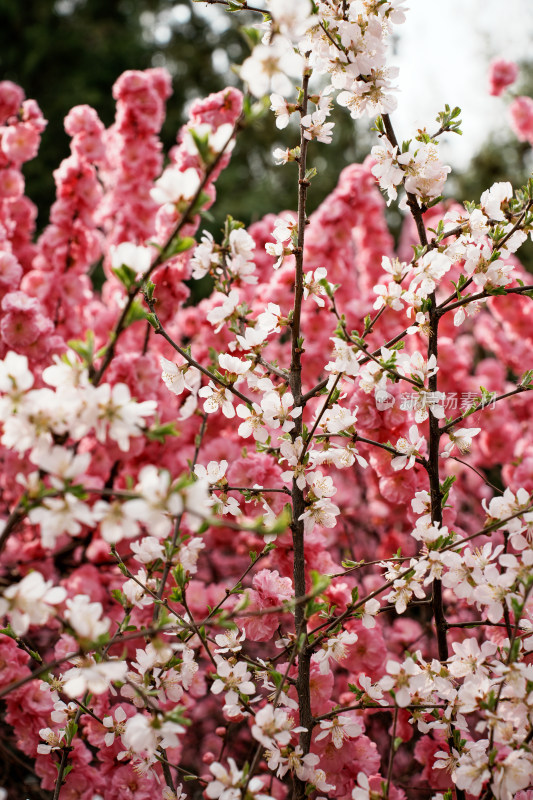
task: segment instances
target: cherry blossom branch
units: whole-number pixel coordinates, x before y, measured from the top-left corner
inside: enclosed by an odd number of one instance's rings
[[[521,393],[533,390],[533,386],[530,386],[519,384],[515,389],[495,397],[491,397],[490,401],[485,404],[480,404],[474,411],[471,407],[467,409],[460,415],[440,428],[441,434],[446,433],[452,428],[464,419],[474,414],[487,409],[492,405],[503,400]]]
[[[11,512],[6,520],[2,531],[0,535],[0,553],[2,552],[10,535],[17,525],[25,518],[27,511],[22,502],[21,498]]]
[[[455,456],[448,456],[448,458],[457,462],[468,468],[480,477],[487,486],[495,491],[496,493],[501,494],[503,493],[501,489],[497,487],[493,484],[478,470],[474,466],[463,460]]]
[[[252,406],[252,401],[234,387],[234,385],[216,376],[198,362],[191,356],[167,334],[160,321],[155,311],[154,302],[145,294],[145,299],[153,317],[153,325],[155,333],[163,337],[189,364],[211,380],[230,392],[240,399],[250,407]]]
[[[519,230],[530,209],[533,205],[533,201],[529,200],[519,218],[512,228],[502,239],[498,241],[497,248],[501,248],[517,230]],[[456,293],[454,292],[437,307],[442,310],[446,306],[446,310],[452,310],[452,308],[457,307],[457,305],[447,306],[448,303],[456,297]],[[463,289],[467,288],[473,281],[473,275],[467,279],[462,288]],[[479,299],[476,297],[471,297],[466,299],[470,302],[474,299]],[[499,222],[495,221],[494,224],[499,226]]]
[[[186,589],[184,588],[182,592],[182,596],[181,601],[184,607],[190,621],[190,626],[201,642],[212,664],[217,668],[217,664],[209,647],[207,639],[201,632],[193,617],[188,605],[186,597]]]
[[[391,734],[391,740],[388,766],[386,784],[384,795],[384,800],[388,800],[391,785],[394,757],[396,753],[396,732],[398,720],[398,707],[396,706],[394,710]]]
[[[306,593],[306,581],[303,515],[305,511],[304,495],[293,476],[292,489],[292,521],[291,525],[294,561],[293,572],[295,599],[295,629],[300,632],[294,648],[299,651],[298,664],[297,690],[299,713],[299,724],[306,730],[300,734],[300,745],[305,756],[310,751],[312,720],[310,689],[310,662],[311,654],[307,652],[307,629],[304,606],[300,601]],[[297,245],[294,252],[295,264],[294,303],[291,324],[291,357],[289,383],[296,407],[302,407],[302,369],[301,362],[302,344],[300,328],[304,286],[303,275],[307,191],[309,184],[306,174],[308,140],[305,136],[305,128],[300,123],[300,151],[298,169],[298,201],[297,220],[298,224]],[[300,109],[300,121],[307,113],[310,70],[306,68],[303,74]],[[306,786],[305,782],[294,776],[294,800],[304,800]],[[302,415],[295,419],[295,426],[291,432],[291,437],[293,442],[302,434]]]
[[[330,719],[347,711],[365,709],[375,710],[388,709],[386,710],[398,709],[397,704],[389,704],[373,703],[366,701],[363,701],[346,706],[339,707],[322,715],[315,717],[316,724],[321,721]],[[448,704],[442,703],[438,704],[432,703],[421,703],[419,704],[410,704],[401,707],[407,710],[436,709],[443,709],[448,708]]]
[[[314,422],[312,427],[307,436],[300,454],[299,459],[300,463],[301,463],[310,445],[316,430],[323,416],[330,405],[332,397],[336,389],[341,377],[341,373],[339,373],[336,378],[322,407]]]
[[[489,291],[484,290],[474,295],[470,295],[454,302],[449,305],[445,305],[451,298],[456,297],[456,294],[452,295],[445,301],[438,306],[439,315],[441,315],[457,308],[478,300],[489,299],[490,297],[505,296],[509,294],[525,294],[533,292],[533,285],[527,285],[508,289],[505,289],[505,294],[500,295],[496,295]],[[466,284],[461,288],[465,289]]]
[[[76,734],[79,721],[82,714],[82,709],[78,708],[72,723],[74,731],[72,738],[68,745],[65,745],[62,751],[60,763],[58,767],[58,773],[53,796],[53,800],[58,800],[59,796],[64,780],[64,774],[67,767],[68,758],[72,749],[71,742]],[[84,703],[87,698],[87,692],[84,697]]]
[[[230,3],[226,0],[193,0],[193,2],[200,2],[205,3],[208,5],[221,5],[227,8],[231,11],[240,10],[260,13],[266,17],[272,17],[268,10],[253,6],[248,4],[246,0],[236,0],[232,3]],[[234,8],[237,3],[239,5],[238,9]]]

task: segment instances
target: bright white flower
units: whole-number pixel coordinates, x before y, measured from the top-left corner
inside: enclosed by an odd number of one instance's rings
[[[452,261],[448,256],[435,250],[431,250],[419,259],[414,269],[415,278],[410,285],[410,289],[417,288],[418,294],[427,297],[435,290],[442,277],[449,271],[452,266]]]
[[[480,199],[481,206],[486,215],[491,219],[498,221],[505,221],[505,216],[501,208],[502,204],[512,198],[513,194],[513,189],[510,182],[498,182],[493,184],[491,188],[483,192]]]
[[[122,587],[122,591],[126,599],[130,605],[138,608],[142,608],[153,604],[154,600],[147,590],[148,588],[155,592],[156,586],[155,578],[148,580],[146,570],[140,569],[135,577],[136,581],[132,578],[124,582]]]
[[[73,480],[84,473],[87,469],[91,461],[91,453],[83,453],[77,454],[71,449],[59,446],[51,446],[46,442],[41,442],[37,447],[33,449],[30,455],[30,460],[42,470],[50,474],[52,485],[56,488],[61,489],[65,483]]]
[[[160,721],[141,714],[137,714],[127,719],[122,736],[122,742],[127,749],[134,753],[152,756],[156,754],[158,747],[175,747],[179,745],[178,735],[185,733],[183,726],[170,721]]]
[[[469,744],[468,749],[465,753],[461,754],[453,770],[452,777],[458,789],[466,790],[469,794],[476,795],[480,795],[483,785],[490,776],[490,771],[488,767],[487,749],[488,745],[488,740],[481,740]]]
[[[150,564],[158,559],[164,559],[165,551],[160,541],[153,536],[145,536],[138,542],[132,542],[130,547],[133,554],[133,558],[141,564]]]
[[[408,270],[408,265],[404,262],[400,262],[398,258],[390,258],[383,255],[381,264],[384,271],[388,273],[393,279],[397,283],[401,282]]]
[[[259,44],[255,47],[250,57],[245,60],[240,69],[240,77],[248,86],[251,92],[255,97],[260,98],[272,92],[288,97],[293,91],[293,83],[286,75],[301,76],[303,59],[295,53],[289,42],[280,36],[275,36],[270,45]]]
[[[409,564],[413,569],[412,573],[401,578],[397,577],[402,570],[402,565],[387,563],[383,565],[387,567],[386,579],[394,581],[392,591],[386,596],[386,600],[390,603],[394,604],[398,614],[404,613],[413,595],[419,599],[425,599],[425,592],[422,583],[427,571],[427,562],[423,561],[417,561],[412,559]]]
[[[335,123],[325,121],[327,116],[324,110],[319,109],[311,114],[308,114],[301,118],[300,123],[303,129],[303,134],[306,139],[311,140],[315,139],[320,142],[325,143],[331,143],[332,139],[332,131]]]
[[[201,552],[206,546],[205,542],[201,539],[197,537],[193,537],[180,547],[177,559],[177,563],[181,564],[185,572],[191,575],[196,574],[197,570],[197,562]]]
[[[247,373],[251,366],[251,361],[244,361],[236,357],[222,353],[218,358],[220,368],[232,374],[241,376]]]
[[[277,270],[282,264],[285,256],[291,254],[292,250],[284,246],[282,242],[279,241],[275,243],[267,242],[265,245],[265,250],[267,254],[277,259],[273,266],[273,270]]]
[[[271,14],[275,24],[275,30],[279,31],[281,34],[295,43],[299,41],[310,26],[314,24],[314,19],[310,14],[310,5],[308,0],[294,0],[290,4],[283,0],[268,0],[267,7]]]
[[[533,772],[533,759],[531,753],[523,750],[515,750],[508,753],[504,760],[496,763],[496,769],[491,787],[495,797],[499,800],[511,800],[516,797],[516,793],[530,785]]]
[[[229,652],[236,653],[242,649],[242,643],[246,637],[245,631],[243,630],[239,633],[238,628],[233,630],[229,630],[223,634],[217,634],[215,637],[215,641],[219,647],[214,651],[217,653],[224,653]]]
[[[230,691],[239,692],[245,695],[252,695],[255,691],[255,687],[252,681],[250,680],[251,674],[247,669],[247,665],[245,661],[232,664],[218,656],[215,657],[217,665],[217,677],[211,687],[212,694],[218,694],[223,691],[230,692]]]
[[[200,381],[200,374],[198,370],[186,364],[179,366],[163,357],[160,357],[160,364],[162,371],[162,380],[170,391],[178,396],[185,390],[192,392],[196,392]]]
[[[252,274],[255,270],[255,265],[251,259],[256,246],[254,239],[244,229],[241,228],[232,230],[229,236],[229,241],[230,253],[226,262],[228,268],[233,275],[240,277],[245,283],[257,283],[257,277]]]
[[[98,602],[91,602],[90,597],[86,595],[76,595],[74,598],[66,600],[67,609],[64,615],[79,638],[95,641],[107,632],[111,623],[109,618],[102,618],[103,610],[102,604]]]
[[[78,499],[75,495],[66,492],[62,497],[56,498],[50,497],[43,500],[41,505],[29,511],[28,516],[32,524],[39,525],[43,547],[48,548],[53,548],[58,537],[65,533],[75,537],[81,533],[83,525],[92,526],[94,522],[92,511],[87,504]]]
[[[129,451],[129,438],[141,435],[146,425],[145,417],[154,415],[157,407],[156,401],[144,401],[139,403],[132,399],[129,388],[126,384],[118,383],[112,386],[105,383],[92,390],[88,398],[95,415],[94,425],[96,437],[101,443],[105,443],[107,436],[115,441],[123,452]]]
[[[189,263],[192,269],[191,277],[196,281],[204,277],[214,269],[220,266],[221,258],[221,254],[215,250],[215,245],[213,237],[208,231],[203,231],[200,242],[195,249]]]
[[[220,461],[222,462],[210,461],[206,467],[202,465],[198,464],[195,465],[194,470],[195,475],[199,478],[207,480],[209,484],[213,486],[220,482],[224,477],[229,463],[225,460]]]
[[[279,305],[272,303],[268,303],[265,311],[258,315],[257,320],[257,324],[261,330],[263,330],[268,333],[275,333],[280,331],[280,322],[282,315]]]
[[[341,662],[347,655],[346,648],[355,643],[358,639],[357,634],[353,632],[343,631],[339,634],[329,638],[322,644],[322,648],[313,655],[313,660],[319,664],[319,670],[321,674],[327,674],[331,669],[329,661]]]
[[[111,265],[114,270],[118,270],[124,265],[129,267],[138,274],[141,275],[148,271],[151,265],[152,253],[150,248],[142,246],[138,246],[130,242],[124,242],[116,246],[112,245],[110,248],[111,261]]]
[[[275,148],[272,153],[273,158],[276,165],[283,165],[287,163],[291,160],[291,152],[289,148],[284,149],[280,148]]]
[[[0,617],[6,614],[10,617],[10,623],[16,635],[24,636],[31,625],[45,625],[49,618],[55,614],[54,606],[59,605],[66,598],[67,592],[63,587],[55,587],[51,580],[45,581],[41,573],[36,571],[32,571],[17,583],[7,587],[0,598]]]
[[[324,297],[327,297],[327,292],[323,285],[319,282],[326,278],[327,274],[327,270],[324,268],[319,268],[312,272],[308,272],[304,274],[304,283],[303,285],[304,299],[307,299],[310,295],[319,307],[324,307],[325,303]]]
[[[331,720],[323,720],[320,724],[321,732],[315,738],[319,740],[330,736],[336,749],[341,749],[346,738],[355,738],[361,735],[362,729],[360,725],[353,719],[349,716],[345,715],[340,715]]]
[[[252,736],[266,748],[277,747],[283,747],[289,744],[291,740],[291,733],[294,729],[294,724],[292,718],[284,711],[269,704],[267,704],[255,714],[255,723],[252,727]],[[304,729],[298,728],[299,731]]]
[[[241,791],[240,786],[243,779],[243,772],[237,769],[236,763],[232,758],[228,758],[229,770],[225,768],[218,762],[213,763],[208,767],[215,779],[207,784],[205,791],[206,796],[211,800],[240,800],[241,796]]]
[[[392,459],[391,464],[392,468],[396,471],[403,469],[410,469],[414,466],[416,458],[420,456],[420,452],[425,442],[424,437],[420,437],[417,426],[413,425],[409,430],[409,440],[403,438],[399,438],[394,449],[403,454]]]
[[[128,513],[128,509],[123,502],[117,499],[110,503],[103,500],[97,501],[92,508],[92,511],[95,522],[99,523],[100,533],[103,540],[111,544],[118,542],[125,538],[133,538],[137,536],[140,530],[138,521],[135,517]]]
[[[472,439],[481,432],[481,428],[460,428],[448,434],[449,440],[441,454],[441,457],[445,458],[449,457],[454,447],[456,446],[461,454],[465,454],[469,452],[472,444]]]
[[[60,750],[63,746],[62,740],[65,734],[64,729],[57,732],[50,728],[44,728],[39,730],[39,736],[44,740],[45,744],[37,744],[37,754],[47,755],[56,750]]]
[[[389,691],[393,689],[395,693],[395,704],[401,708],[404,708],[410,704],[412,695],[417,691],[417,686],[414,679],[421,674],[421,669],[412,658],[406,658],[402,664],[391,660],[386,663],[387,675],[380,679],[379,684],[384,691]]]
[[[45,383],[57,389],[68,386],[73,387],[79,387],[88,386],[90,382],[87,368],[74,351],[68,350],[60,356],[56,355],[53,356],[54,364],[43,370],[42,376]]]
[[[404,175],[403,169],[398,164],[397,157],[398,147],[392,145],[386,137],[381,137],[382,144],[372,147],[371,154],[377,162],[371,169],[372,174],[378,179],[380,187],[387,192],[388,196],[387,204],[389,205],[391,201],[397,199],[397,191],[395,187],[402,182]]]
[[[238,434],[243,438],[247,438],[253,435],[255,440],[265,444],[268,438],[268,430],[264,427],[263,420],[263,412],[259,405],[253,403],[251,411],[248,407],[241,404],[236,407],[237,415],[244,421],[239,425]]]
[[[282,431],[287,432],[291,431],[294,427],[293,419],[301,415],[302,410],[300,407],[290,408],[293,404],[293,397],[291,393],[287,392],[281,396],[277,392],[273,391],[266,394],[261,401],[261,406],[265,423],[270,427],[274,429],[281,427]]]
[[[176,205],[186,205],[193,199],[200,186],[200,177],[196,169],[191,167],[183,171],[175,166],[171,166],[164,171],[160,178],[155,181],[154,187],[150,192],[152,199],[159,205],[169,204]]]
[[[104,736],[104,742],[107,748],[113,745],[116,736],[120,736],[124,733],[125,727],[126,714],[124,710],[120,705],[114,711],[114,720],[112,715],[109,715],[103,718],[102,723],[109,731]]]
[[[363,608],[363,615],[361,619],[362,623],[367,629],[374,628],[376,624],[376,620],[375,618],[378,613],[380,609],[380,602],[377,598],[373,598],[366,602]]]
[[[128,500],[123,503],[125,513],[143,523],[152,536],[158,538],[163,538],[169,534],[173,527],[173,518],[183,510],[183,501],[181,495],[172,489],[170,474],[165,470],[160,471],[153,465],[147,465],[139,471],[138,482],[135,487],[135,492],[141,496],[135,499]]]
[[[236,338],[241,350],[247,351],[257,347],[259,348],[264,344],[268,334],[268,332],[258,326],[254,328],[250,327],[246,327],[244,331],[244,335],[237,334]]]
[[[400,310],[404,308],[401,298],[403,291],[402,287],[397,282],[390,282],[388,285],[378,284],[373,287],[373,290],[378,296],[373,306],[374,309],[378,310],[384,306],[388,306],[395,310]]]
[[[309,534],[316,525],[322,526],[328,528],[333,528],[337,523],[337,518],[341,512],[340,509],[327,498],[322,498],[309,505],[305,512],[300,515],[299,519],[304,521],[304,531]]]
[[[23,401],[26,394],[32,387],[34,382],[34,377],[28,367],[28,360],[26,356],[20,355],[14,352],[10,351],[6,355],[4,360],[0,362],[0,393],[5,396],[0,398],[0,419],[5,419],[7,416],[16,412],[18,407]]]
[[[331,341],[334,343],[333,356],[335,360],[327,364],[325,369],[332,373],[332,377],[340,373],[353,377],[359,373],[360,367],[359,360],[363,357],[363,353],[359,350],[357,350],[344,340],[332,337]]]
[[[208,385],[201,388],[197,395],[206,399],[203,406],[206,413],[214,413],[221,409],[224,415],[228,418],[233,418],[235,415],[235,409],[232,403],[231,398],[224,387],[218,387],[210,380]]]
[[[232,289],[228,295],[221,293],[215,293],[215,299],[223,299],[222,305],[216,307],[210,310],[207,314],[207,319],[215,328],[215,333],[218,333],[221,329],[225,320],[232,316],[239,303],[240,295],[238,289]]]
[[[276,126],[278,129],[282,129],[286,128],[290,120],[290,114],[291,112],[285,99],[281,95],[273,93],[270,97],[271,104],[270,109],[275,112],[276,122]]]
[[[450,166],[446,166],[440,161],[438,145],[432,142],[428,143],[420,143],[416,142],[416,153],[407,152],[398,157],[398,161],[402,163],[406,175],[405,184],[406,191],[427,199],[431,199],[440,195],[448,174],[451,170]]]
[[[98,663],[93,662],[74,667],[63,674],[62,679],[64,693],[69,697],[82,697],[88,690],[95,694],[102,694],[107,691],[112,683],[116,681],[123,681],[127,671],[127,663],[123,661],[106,661]]]
[[[347,430],[356,424],[356,416],[357,408],[351,411],[343,407],[338,404],[334,404],[331,408],[328,408],[321,418],[320,425],[324,432],[331,434],[337,434]]]
[[[452,648],[455,654],[448,659],[448,671],[456,678],[463,677],[480,672],[483,676],[487,673],[486,663],[488,658],[493,657],[497,650],[497,645],[489,641],[483,643],[481,647],[475,638],[469,638],[459,642],[452,642]]]
[[[337,492],[337,488],[333,484],[333,479],[329,476],[324,476],[320,470],[315,472],[312,472],[306,475],[306,480],[309,485],[312,492],[317,498],[326,497],[331,497]]]

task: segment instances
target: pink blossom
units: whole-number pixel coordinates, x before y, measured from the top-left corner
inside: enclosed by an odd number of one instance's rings
[[[518,75],[518,66],[515,62],[509,61],[499,58],[492,61],[489,67],[489,90],[491,95],[496,96],[500,96],[504,90],[514,82]]]
[[[531,145],[533,142],[533,99],[527,96],[519,96],[514,99],[509,107],[509,123],[512,129],[519,141],[528,141]]]
[[[24,100],[24,92],[19,86],[8,80],[0,81],[0,124],[3,124],[10,117],[17,114]]]
[[[5,199],[16,199],[22,195],[24,191],[24,179],[20,172],[13,168],[0,169],[0,198]]]

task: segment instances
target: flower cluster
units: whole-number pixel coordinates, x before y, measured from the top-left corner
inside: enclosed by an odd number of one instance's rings
[[[1,199],[0,508],[0,695],[9,748],[30,760],[43,789],[86,800],[183,800],[200,792],[212,800],[283,800],[288,796],[402,800],[429,788],[437,794],[527,800],[533,767],[533,477],[533,422],[526,395],[533,387],[529,309],[532,286],[515,254],[532,231],[533,188],[495,182],[474,204],[436,206],[449,169],[438,158],[438,135],[455,129],[456,110],[441,112],[439,133],[398,147],[387,114],[394,107],[385,43],[393,25],[404,21],[403,2],[269,2],[265,37],[242,67],[241,75],[256,96],[270,92],[279,128],[300,114],[300,142],[290,157],[300,161],[299,206],[245,227],[229,216],[220,237],[199,230],[200,214],[215,198],[214,182],[228,162],[243,106],[241,93],[232,88],[195,102],[165,166],[158,137],[171,80],[162,69],[126,72],[115,84],[116,119],[107,130],[90,107],[78,106],[66,118],[72,153],[56,172],[57,200],[43,234],[33,243],[31,205],[23,196],[19,165],[35,154],[42,122],[37,107],[9,82],[0,83],[0,136],[6,189]],[[311,217],[306,219],[307,151],[313,140],[328,141],[331,86],[354,116],[379,113],[381,141],[365,164],[346,167],[336,188]],[[411,215],[395,249],[378,185],[393,200],[402,184]],[[190,283],[209,275],[214,292],[194,305],[188,302]],[[444,390],[472,399],[448,417]],[[99,293],[87,275],[103,258],[105,282]],[[297,103],[290,103],[292,69],[304,74]],[[331,85],[311,95],[311,75],[330,75]],[[395,401],[408,389],[418,401],[400,412]],[[509,85],[511,71],[494,69],[493,86]]]

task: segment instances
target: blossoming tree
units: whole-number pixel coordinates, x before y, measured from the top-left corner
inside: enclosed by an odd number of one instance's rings
[[[405,18],[402,0],[267,1],[264,11],[239,0],[215,0],[233,12],[243,8],[264,14],[263,36],[240,70],[248,95],[231,88],[196,102],[165,163],[158,138],[171,81],[163,69],[125,72],[115,83],[116,120],[107,130],[89,106],[75,106],[64,121],[73,152],[54,174],[58,193],[45,231],[34,241],[35,208],[25,195],[21,165],[36,155],[45,123],[36,103],[10,82],[0,83],[0,349],[0,403],[2,472],[0,690],[7,733],[4,758],[28,776],[18,797],[48,793],[56,800],[175,798],[340,798],[473,797],[530,800],[533,780],[533,499],[531,327],[528,314],[533,285],[515,254],[533,228],[533,182],[522,188],[499,182],[464,207],[441,198],[450,169],[439,160],[439,137],[459,132],[459,110],[445,107],[434,126],[401,143],[393,127],[395,69],[387,65],[387,37]],[[295,207],[245,228],[229,215],[219,237],[201,231],[201,217],[215,200],[215,182],[254,113],[253,99],[267,94],[279,128],[297,120],[295,147],[273,154],[281,169],[294,170]],[[315,144],[332,141],[332,101],[373,122],[378,140],[365,163],[346,166],[332,195],[308,218]],[[397,250],[385,224],[385,204],[398,201],[407,214]],[[191,282],[210,275],[214,292],[195,306],[188,302]],[[517,76],[511,65],[500,65],[491,72],[498,93]],[[101,291],[94,290],[96,269],[104,275]]]

